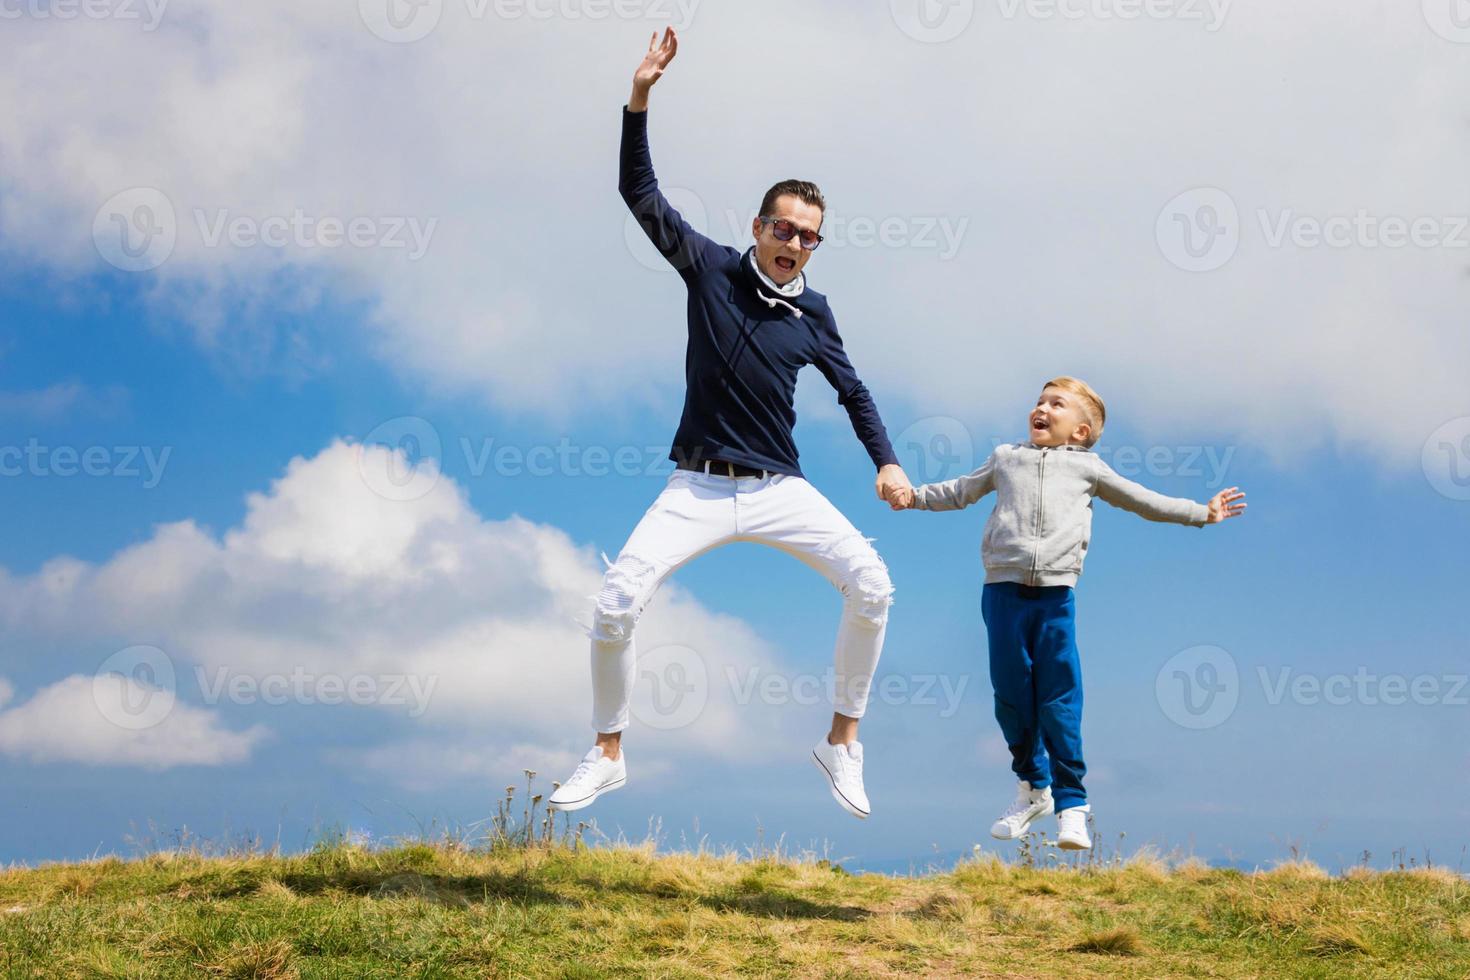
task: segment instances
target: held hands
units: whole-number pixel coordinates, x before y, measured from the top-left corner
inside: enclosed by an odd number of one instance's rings
[[[914,494],[909,481],[901,466],[895,463],[889,463],[880,468],[877,475],[875,489],[879,498],[889,503],[891,509],[897,511],[912,507]]]
[[[1229,518],[1240,516],[1245,510],[1247,505],[1241,501],[1246,495],[1236,487],[1223,489],[1208,502],[1208,523],[1219,523]]]
[[[652,35],[648,49],[642,61],[635,72],[632,92],[628,104],[629,112],[646,112],[648,95],[652,86],[661,76],[677,52],[678,38],[672,27],[667,27],[661,43],[656,30]]]

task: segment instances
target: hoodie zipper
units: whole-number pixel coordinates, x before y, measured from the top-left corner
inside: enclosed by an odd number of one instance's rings
[[[1044,471],[1047,449],[1043,448],[1040,452],[1038,463],[1037,502],[1035,512],[1035,534],[1033,546],[1033,560],[1031,573],[1027,584],[1035,586],[1037,579],[1037,570],[1039,562],[1039,551],[1042,537],[1044,514]]]

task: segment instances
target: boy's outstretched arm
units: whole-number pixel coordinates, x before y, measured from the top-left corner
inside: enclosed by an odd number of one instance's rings
[[[993,453],[980,468],[971,473],[952,480],[915,487],[909,494],[899,499],[890,500],[891,509],[898,510],[911,508],[938,511],[960,510],[971,505],[995,489],[994,474],[995,459]]]
[[[1097,464],[1096,496],[1113,506],[1132,512],[1150,521],[1176,523],[1197,526],[1220,522],[1243,512],[1245,504],[1240,502],[1245,496],[1236,486],[1221,491],[1206,504],[1185,498],[1177,498],[1158,493],[1121,476],[1099,458]]]

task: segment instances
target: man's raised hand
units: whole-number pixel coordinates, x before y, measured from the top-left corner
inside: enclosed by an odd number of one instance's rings
[[[1208,502],[1208,523],[1219,523],[1229,518],[1238,516],[1243,513],[1247,505],[1241,502],[1246,495],[1236,487],[1223,489]]]
[[[653,33],[645,56],[635,72],[632,91],[628,104],[629,111],[640,112],[646,111],[649,90],[660,77],[677,52],[679,38],[671,26],[665,30],[661,43],[657,31]]]

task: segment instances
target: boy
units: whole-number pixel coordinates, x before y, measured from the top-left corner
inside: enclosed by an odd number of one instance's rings
[[[1059,821],[1058,847],[1077,850],[1090,848],[1080,731],[1082,687],[1075,633],[1073,592],[1089,543],[1093,496],[1150,520],[1202,526],[1240,515],[1246,506],[1237,487],[1222,490],[1206,504],[1160,495],[1120,476],[1090,450],[1103,431],[1106,410],[1098,394],[1080,379],[1062,376],[1046,383],[1029,418],[1029,442],[1000,446],[976,472],[947,482],[919,486],[892,499],[892,509],[959,510],[995,491],[998,499],[983,533],[982,556],[986,574],[981,607],[988,634],[990,671],[995,699],[995,714],[1013,758],[1013,769],[1020,781],[1016,800],[990,828],[993,838],[1016,839],[1026,834],[1034,821],[1055,811]]]

